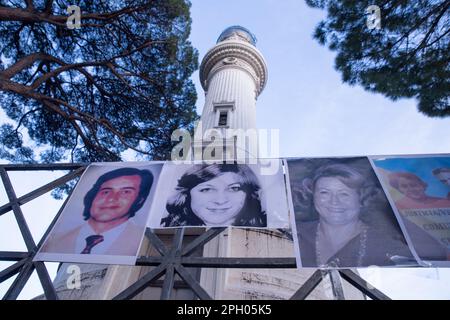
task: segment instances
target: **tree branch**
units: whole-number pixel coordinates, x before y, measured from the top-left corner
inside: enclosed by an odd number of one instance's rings
[[[431,26],[421,41],[417,46],[415,49],[410,52],[407,52],[405,56],[401,61],[396,67],[399,71],[400,70],[408,64],[415,56],[418,51],[427,47],[431,45],[431,44],[426,45],[429,38],[430,37],[437,26],[440,20],[443,16],[450,6],[450,2],[448,2],[439,13],[436,18],[433,19],[433,22]],[[434,43],[435,41],[431,42]]]
[[[413,56],[421,49],[426,47],[427,41],[437,26],[440,20],[450,6],[450,2],[447,2],[447,3],[442,10],[441,10],[436,18],[435,17],[431,26],[426,34],[420,43],[412,52],[411,56]]]
[[[151,153],[139,149],[129,144],[125,139],[123,135],[112,126],[110,122],[103,118],[102,119],[98,119],[87,113],[81,111],[64,101],[31,91],[31,88],[8,80],[0,82],[0,90],[13,92],[35,100],[39,102],[71,123],[74,128],[82,139],[85,144],[86,145],[100,152],[106,152],[112,156],[116,155],[106,148],[99,147],[101,144],[95,132],[96,131],[93,124],[96,123],[102,126],[118,138],[124,146],[140,153],[148,155],[151,155]],[[99,144],[92,143],[76,122],[77,120],[86,124],[90,128],[90,136]],[[61,109],[58,105],[62,105],[66,107],[74,113],[69,115]],[[79,116],[73,115],[78,114]]]
[[[51,12],[51,1],[47,1],[44,12],[33,11],[34,7],[27,7],[27,9],[6,7],[0,7],[0,21],[18,21],[32,23],[45,22],[60,26],[66,26],[68,16],[60,15],[53,15],[48,13]],[[117,18],[125,14],[136,12],[146,9],[146,5],[137,7],[124,8],[119,10],[106,13],[93,13],[81,14],[81,20],[88,20],[109,21]],[[27,2],[32,4],[32,0],[27,0]],[[90,25],[93,26],[104,26],[103,25]]]
[[[19,120],[17,125],[14,131],[17,132],[19,129],[23,121],[29,114],[33,113],[42,109],[43,108],[40,107],[30,110],[24,114],[22,116]]]
[[[35,71],[25,82],[25,84],[27,84],[31,81],[32,81],[35,76],[40,72],[42,71],[43,73],[43,69],[42,68],[45,62],[46,61],[41,61],[37,67]]]
[[[34,82],[31,89],[34,89],[47,80],[65,71],[73,69],[78,69],[89,66],[106,66],[110,61],[126,57],[151,45],[159,43],[165,43],[168,41],[160,40],[156,40],[154,41],[147,41],[141,45],[131,50],[127,50],[113,57],[109,61],[88,62],[69,64],[51,55],[43,53],[34,53],[24,57],[5,70],[0,72],[0,77],[7,79],[11,79],[15,75],[26,68],[30,66],[38,60],[55,62],[63,66],[45,74]]]
[[[166,40],[150,40],[145,42],[139,46],[131,50],[126,50],[120,54],[113,57],[111,60],[117,60],[115,59],[126,57],[132,55],[132,54],[152,45],[155,44],[170,43]]]
[[[31,0],[26,0],[25,3],[26,1],[26,6],[27,10],[33,10],[34,8],[33,1]]]
[[[34,63],[39,60],[56,62],[60,64],[64,64],[61,60],[48,54],[42,53],[33,53],[24,57],[11,66],[5,70],[0,72],[0,77],[7,79],[11,79],[15,75],[24,69],[30,66]]]
[[[44,13],[49,14],[51,14],[52,10],[53,0],[46,0],[44,11]]]
[[[65,71],[72,70],[70,69],[82,70],[83,67],[104,66],[108,63],[106,61],[92,62],[88,62],[71,64],[67,64],[61,61],[61,63],[63,66],[56,69],[50,72],[48,72],[43,75],[36,80],[35,80],[31,86],[31,89],[35,89],[39,87],[42,83],[56,76]]]

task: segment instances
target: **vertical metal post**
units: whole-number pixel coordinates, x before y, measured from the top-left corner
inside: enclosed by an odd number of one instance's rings
[[[58,298],[57,293],[51,280],[47,270],[43,262],[37,261],[39,262],[34,262],[34,266],[38,275],[40,281],[46,298],[48,300],[58,300]]]
[[[174,283],[175,271],[174,267],[177,258],[181,257],[181,250],[184,234],[184,228],[180,228],[176,230],[173,240],[173,244],[171,250],[166,258],[169,263],[166,271],[160,298],[162,300],[166,300],[170,299]]]
[[[332,287],[333,294],[336,300],[345,300],[345,298],[342,284],[340,276],[338,271],[334,269],[328,271],[328,275],[329,274]]]

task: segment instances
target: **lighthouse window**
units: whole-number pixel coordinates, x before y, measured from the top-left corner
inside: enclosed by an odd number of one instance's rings
[[[227,124],[228,112],[226,111],[220,111],[219,116],[218,126],[227,126]]]
[[[230,126],[230,114],[234,109],[234,102],[230,101],[221,101],[221,102],[213,104],[214,111],[215,117],[215,127],[218,128],[226,128]]]

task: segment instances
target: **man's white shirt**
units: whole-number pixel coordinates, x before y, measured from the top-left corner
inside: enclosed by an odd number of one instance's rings
[[[120,225],[101,234],[104,238],[103,241],[93,247],[92,248],[90,254],[105,254],[114,242],[119,238],[121,234],[127,227],[131,222],[129,219],[127,222],[120,224]],[[85,223],[81,229],[76,239],[76,252],[81,253],[86,246],[86,238],[93,235],[98,235],[91,227],[89,223]]]

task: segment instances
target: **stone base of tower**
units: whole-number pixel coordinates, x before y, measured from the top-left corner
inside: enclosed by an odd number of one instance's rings
[[[285,300],[290,298],[309,278],[317,269],[305,268],[300,270],[296,269],[202,269],[201,284],[214,299],[253,300]],[[230,228],[204,246],[204,256],[239,257],[294,257],[294,251],[293,241],[281,232],[277,231],[238,229]],[[331,300],[336,299],[330,277],[326,276],[315,290],[309,295],[307,299],[320,300]],[[366,299],[359,290],[342,280],[342,287],[345,299],[354,300]]]

